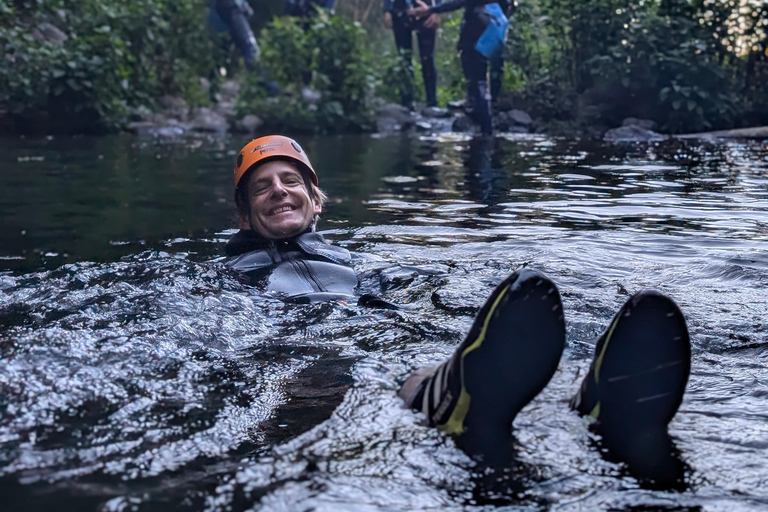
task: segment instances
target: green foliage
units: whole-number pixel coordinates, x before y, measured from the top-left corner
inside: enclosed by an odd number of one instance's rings
[[[736,53],[736,42],[756,41],[764,37],[768,14],[744,15],[744,7],[735,2],[714,2],[710,0],[599,0],[588,2],[576,0],[531,0],[520,4],[507,49],[522,84],[518,97],[536,116],[548,119],[571,119],[578,123],[614,126],[628,116],[654,119],[663,130],[670,132],[687,132],[730,127],[739,122],[748,106],[744,96],[738,93],[746,88],[743,70],[748,59]],[[764,84],[761,93],[753,94],[753,98],[766,96]],[[733,36],[734,27],[741,27],[738,38]],[[733,24],[736,16],[741,16],[742,22]]]
[[[37,0],[15,2],[16,8],[5,0],[0,6],[0,46],[5,58],[0,60],[0,105],[20,118],[29,118],[46,112],[51,123],[64,118],[83,129],[115,125],[123,119],[130,107],[153,104],[155,97],[166,94],[178,94],[195,103],[207,101],[200,90],[199,77],[208,75],[217,59],[217,48],[206,28],[207,4],[206,0]]]
[[[724,128],[751,123],[768,123],[768,4],[741,0],[521,0],[509,27],[503,88],[513,96],[515,106],[554,124],[611,127],[629,116],[653,119],[664,132],[684,132]],[[49,127],[59,122],[65,131],[92,131],[121,125],[132,108],[144,105],[151,109],[162,95],[180,95],[193,105],[206,105],[209,100],[198,80],[229,64],[228,34],[213,34],[207,29],[208,0],[0,0],[0,122],[12,116],[16,123]],[[319,132],[361,131],[373,127],[374,96],[398,103],[400,99],[398,84],[407,69],[395,53],[391,30],[383,29],[376,7],[361,0],[346,5],[347,16],[330,16],[322,10],[311,19],[269,18],[284,8],[278,0],[248,0],[259,14],[255,19],[264,68],[286,94],[269,99],[260,73],[248,73],[237,106],[239,114],[256,113],[274,129]],[[438,71],[438,101],[442,105],[465,96],[465,84],[456,47],[462,11],[442,16],[434,54]],[[425,101],[418,59],[413,56],[415,100]],[[351,17],[369,21],[368,34]],[[302,93],[308,88],[320,95],[318,99]]]
[[[715,60],[694,17],[662,15],[659,11],[645,10],[632,13],[625,21],[626,28],[618,32],[611,45],[597,53],[584,63],[591,76],[586,81],[593,91],[601,94],[606,99],[601,114],[605,119],[615,112],[623,116],[652,117],[665,131],[679,132],[731,127],[736,113],[738,101],[735,84],[727,74],[725,69]]]
[[[271,98],[266,96],[262,77],[255,73],[249,77],[240,94],[237,107],[239,114],[256,113],[272,128],[328,133],[367,130],[373,123],[372,96],[380,80],[380,74],[368,47],[366,33],[358,24],[321,10],[309,20],[288,17],[277,18],[261,32],[262,63],[270,78],[276,80],[286,94]],[[302,92],[306,87],[320,94],[319,102],[306,97]]]
[[[449,15],[442,15],[440,27],[437,31],[435,62],[438,76],[438,85],[437,95],[439,105],[446,105],[448,102],[466,97],[466,84],[456,44],[458,40],[462,16],[462,12],[458,11]],[[419,90],[424,90],[422,85]]]

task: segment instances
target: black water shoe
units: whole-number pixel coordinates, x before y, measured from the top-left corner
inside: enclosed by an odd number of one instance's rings
[[[561,298],[555,285],[543,275],[528,269],[524,269],[511,275],[495,289],[476,317],[467,337],[449,360],[439,366],[424,379],[412,399],[405,399],[414,408],[424,412],[432,424],[447,433],[459,435],[464,445],[492,445],[497,439],[509,439],[512,422],[519,411],[543,389],[555,372],[565,345],[565,328]]]
[[[691,350],[689,336],[684,317],[677,305],[669,298],[655,291],[643,291],[633,296],[614,317],[610,325],[597,342],[593,361],[577,395],[572,400],[571,407],[595,420],[595,430],[613,439],[656,430],[664,430],[676,412],[681,402],[690,371]]]

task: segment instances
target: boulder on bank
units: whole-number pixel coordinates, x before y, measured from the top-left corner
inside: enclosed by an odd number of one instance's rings
[[[224,116],[210,108],[204,107],[194,108],[191,114],[190,126],[193,131],[211,133],[224,133],[228,131],[229,127],[227,120]]]
[[[412,112],[407,108],[401,105],[392,103],[388,103],[381,106],[376,113],[376,122],[377,132],[382,133],[391,133],[401,131],[413,125],[415,121]]]
[[[653,120],[645,119],[641,119],[633,117],[628,117],[623,120],[622,126],[636,126],[642,128],[646,130],[653,130],[656,128],[656,124]]]
[[[528,133],[533,120],[527,113],[521,110],[512,109],[508,111],[500,111],[494,115],[494,125],[497,130],[510,133]]]
[[[532,119],[529,114],[524,111],[516,109],[512,109],[507,112],[507,115],[510,120],[514,124],[526,127],[532,124]]]
[[[427,118],[445,118],[450,117],[450,113],[447,108],[435,107],[426,107],[421,110],[421,115]]]
[[[253,134],[264,124],[263,120],[257,116],[253,114],[247,114],[237,121],[234,126],[234,130],[240,133]]]
[[[661,141],[667,138],[663,135],[648,129],[633,125],[610,129],[603,136],[604,141],[617,143],[622,142],[642,142]]]
[[[176,96],[165,95],[161,97],[157,101],[162,110],[156,114],[158,114],[167,119],[175,119],[182,122],[186,121],[189,113],[189,105],[184,99]]]

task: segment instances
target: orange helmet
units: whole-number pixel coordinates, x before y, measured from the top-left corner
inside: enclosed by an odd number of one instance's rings
[[[244,174],[257,164],[278,158],[288,159],[298,164],[299,168],[307,170],[312,183],[316,186],[318,185],[318,178],[305,152],[295,140],[281,135],[268,135],[253,140],[240,151],[236,159],[234,170],[234,185],[236,190]]]

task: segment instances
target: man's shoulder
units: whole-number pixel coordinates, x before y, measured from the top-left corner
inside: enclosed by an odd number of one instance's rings
[[[348,250],[328,242],[321,234],[314,232],[309,232],[298,237],[296,241],[303,251],[309,254],[319,256],[327,259],[338,264],[349,265],[351,261],[351,256]]]
[[[266,248],[268,241],[254,232],[255,231],[239,229],[227,242],[225,246],[225,255],[230,258],[249,252]]]

